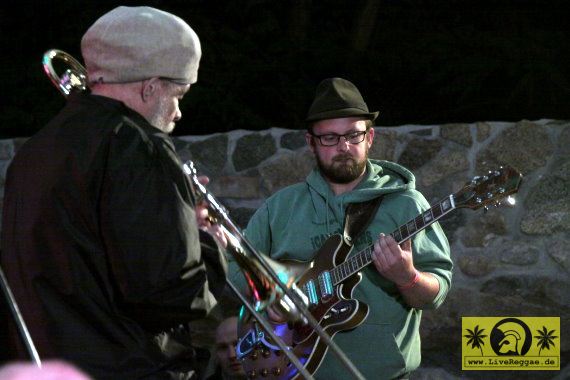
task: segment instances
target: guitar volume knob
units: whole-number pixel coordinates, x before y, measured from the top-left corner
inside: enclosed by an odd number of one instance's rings
[[[257,374],[255,370],[252,370],[247,373],[247,375],[248,379],[252,379],[256,378]]]
[[[279,376],[281,373],[281,369],[278,367],[274,367],[272,370],[272,372],[275,376]]]
[[[268,373],[269,375],[269,370],[267,368],[263,368],[261,372],[262,377],[267,377]]]

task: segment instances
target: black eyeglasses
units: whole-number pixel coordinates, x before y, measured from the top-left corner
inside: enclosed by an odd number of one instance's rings
[[[342,136],[348,143],[353,144],[358,144],[363,141],[368,130],[365,131],[360,131],[352,132],[345,134],[341,135],[335,134],[329,134],[317,135],[310,133],[313,137],[317,138],[322,146],[334,146],[338,144]]]

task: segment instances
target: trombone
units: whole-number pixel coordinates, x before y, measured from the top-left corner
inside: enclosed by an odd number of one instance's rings
[[[193,161],[187,161],[182,168],[190,181],[192,193],[198,202],[206,202],[210,221],[220,226],[228,242],[226,249],[233,257],[242,270],[252,295],[253,302],[249,302],[230,280],[225,278],[228,285],[255,319],[264,329],[263,333],[253,331],[240,339],[241,342],[247,341],[245,346],[248,351],[237,349],[244,357],[257,344],[262,343],[276,349],[265,340],[264,334],[268,334],[281,352],[285,354],[298,371],[289,378],[296,378],[300,375],[306,379],[313,379],[313,377],[293,352],[292,348],[286,345],[283,339],[274,332],[270,324],[260,313],[271,306],[284,315],[289,323],[300,323],[310,325],[323,341],[332,351],[355,379],[365,379],[362,375],[319,324],[307,308],[307,297],[294,285],[295,275],[293,270],[258,252],[246,238],[238,226],[231,220],[226,209],[200,182]],[[52,49],[44,53],[43,62],[44,72],[65,97],[75,91],[87,91],[87,70],[74,58],[62,50]],[[52,65],[55,59],[59,59],[69,66],[60,76]]]

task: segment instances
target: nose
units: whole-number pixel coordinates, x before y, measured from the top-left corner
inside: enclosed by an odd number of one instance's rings
[[[336,146],[337,151],[347,151],[349,148],[350,143],[349,143],[348,139],[344,136],[340,136],[339,139],[339,141]]]
[[[236,356],[236,350],[234,345],[229,345],[228,350],[228,354],[229,358],[235,358]]]
[[[175,113],[173,121],[176,122],[177,122],[181,119],[182,115],[181,110],[177,108],[176,112]]]

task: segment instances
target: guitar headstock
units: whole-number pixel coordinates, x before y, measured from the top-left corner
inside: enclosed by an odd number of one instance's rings
[[[490,171],[485,175],[475,177],[464,186],[461,190],[454,194],[454,201],[457,208],[465,207],[466,208],[477,209],[481,207],[495,206],[499,206],[504,198],[507,198],[507,203],[512,206],[515,202],[510,195],[517,192],[522,180],[522,174],[511,167],[500,167],[498,170]]]

